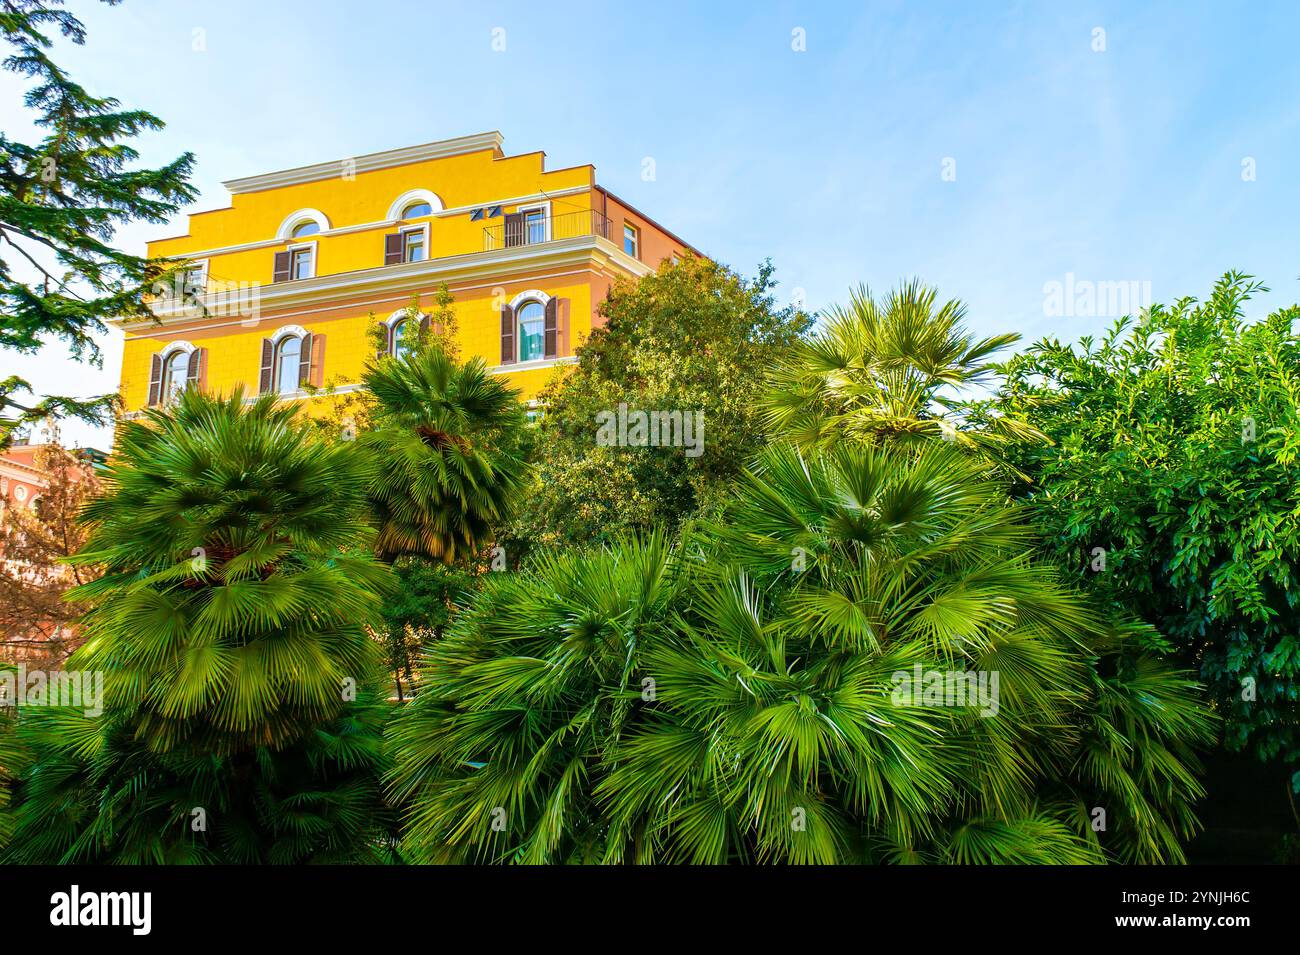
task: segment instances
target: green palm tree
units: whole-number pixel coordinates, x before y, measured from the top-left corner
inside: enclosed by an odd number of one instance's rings
[[[805,449],[827,447],[846,437],[868,443],[911,444],[941,439],[967,450],[994,451],[1010,439],[1041,438],[1026,422],[987,414],[968,392],[990,381],[997,370],[991,358],[1020,338],[1015,333],[977,339],[964,327],[965,306],[955,299],[939,304],[936,291],[913,280],[877,302],[864,285],[850,292],[849,306],[831,306],[817,334],[795,346],[770,372],[771,390],[764,404],[768,422],[776,435],[789,438]]]
[[[1113,650],[1098,637],[1099,623],[1076,595],[1028,557],[1028,527],[975,459],[940,445],[902,451],[852,444],[806,457],[789,447],[769,448],[741,486],[723,525],[670,546],[658,535],[588,555],[551,556],[524,574],[498,580],[428,658],[423,683],[428,689],[390,726],[392,795],[406,803],[406,844],[415,857],[444,861],[771,862],[931,861],[1031,863],[1179,859],[1178,839],[1192,830],[1189,802],[1199,794],[1190,747],[1204,740],[1210,724],[1187,679],[1142,656],[1101,681],[1093,662]],[[985,676],[985,696],[916,697],[901,688],[917,675],[967,675]],[[1092,830],[1098,804],[1113,822],[1104,833]]]
[[[69,670],[104,673],[103,715],[72,709],[21,708],[17,735],[26,759],[11,811],[16,825],[8,856],[17,861],[148,862],[179,861],[274,862],[351,860],[378,856],[387,834],[376,780],[382,768],[383,701],[375,698],[379,670],[375,644],[367,632],[391,583],[389,570],[370,556],[366,463],[354,445],[324,442],[271,396],[246,404],[240,391],[224,399],[187,391],[175,406],[123,426],[105,478],[105,494],[84,509],[92,531],[77,561],[102,566],[105,575],[73,593],[91,606],[83,621],[86,641],[68,663]]]
[[[364,434],[360,441],[376,461],[370,489],[371,504],[379,530],[374,549],[382,560],[410,554],[448,563],[477,551],[492,539],[493,531],[508,516],[525,484],[526,466],[519,448],[525,417],[516,392],[490,373],[481,358],[460,364],[434,343],[397,358],[384,358],[370,364],[363,379],[376,400],[375,429]]]

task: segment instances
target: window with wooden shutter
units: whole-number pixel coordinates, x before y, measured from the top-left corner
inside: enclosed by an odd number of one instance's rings
[[[311,383],[312,350],[313,344],[313,334],[309,332],[303,336],[300,348],[299,368],[297,381],[300,391],[304,385]]]
[[[423,336],[429,333],[431,328],[431,318],[427,315],[421,315],[419,323],[419,328]]]
[[[155,406],[160,402],[163,370],[163,358],[161,354],[156,353],[151,356],[151,363],[150,382],[148,396],[148,406]]]
[[[189,355],[186,379],[186,387],[198,390],[203,390],[206,367],[206,349],[196,348]]]
[[[266,394],[272,391],[274,380],[274,357],[275,351],[274,344],[271,339],[263,339],[262,348],[261,368],[259,382],[259,394]]]
[[[504,216],[504,229],[505,247],[511,247],[525,244],[524,219],[524,213],[511,213]]]
[[[276,252],[274,256],[273,275],[273,282],[280,282],[287,281],[291,278],[292,257],[291,252],[287,251]]]
[[[558,329],[557,314],[558,300],[552,296],[545,305],[543,358],[550,359],[557,357],[557,349]]]
[[[386,234],[384,238],[385,242],[384,265],[400,264],[403,260],[403,241],[401,232]]]
[[[515,363],[515,321],[513,309],[507,304],[503,304],[501,308],[501,364],[508,364]]]

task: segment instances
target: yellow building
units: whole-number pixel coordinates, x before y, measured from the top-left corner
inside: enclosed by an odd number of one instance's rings
[[[182,294],[162,294],[153,305],[160,322],[120,322],[126,336],[120,389],[129,412],[161,402],[187,384],[226,395],[240,383],[249,395],[273,391],[292,401],[329,382],[339,392],[356,389],[365,363],[376,351],[371,326],[383,322],[390,350],[396,348],[413,294],[425,309],[444,282],[453,296],[461,357],[479,356],[530,400],[600,322],[598,308],[616,277],[649,274],[663,259],[695,250],[596,184],[593,165],[547,171],[542,152],[506,157],[499,132],[491,132],[243,178],[223,183],[231,195],[230,207],[190,214],[188,234],[150,242],[149,255],[192,261]]]

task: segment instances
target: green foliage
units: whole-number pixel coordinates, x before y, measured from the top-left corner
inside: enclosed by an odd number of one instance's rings
[[[392,563],[398,581],[396,591],[384,602],[383,613],[384,627],[382,638],[387,658],[387,669],[392,673],[399,698],[410,695],[415,685],[414,673],[420,648],[425,643],[439,640],[456,613],[481,587],[483,570],[466,561],[450,564],[430,561],[416,557],[402,557]]]
[[[1154,305],[1143,319],[1118,321],[1100,341],[1084,337],[1076,347],[1045,339],[1007,364],[1007,381],[991,408],[1026,417],[1053,440],[1051,445],[1018,446],[1012,461],[1033,481],[1021,489],[1036,510],[1043,550],[1104,605],[1140,617],[1155,628],[1150,641],[1199,669],[1226,721],[1225,742],[1230,750],[1251,749],[1262,760],[1300,761],[1300,526],[1295,505],[1300,498],[1300,342],[1293,327],[1300,308],[1286,307],[1253,324],[1244,319],[1244,306],[1262,286],[1244,274],[1227,273],[1204,303],[1187,297],[1170,306]]]
[[[370,489],[371,506],[379,529],[374,549],[383,560],[411,554],[449,563],[478,551],[492,539],[495,528],[508,518],[528,474],[520,451],[525,417],[517,395],[477,357],[462,365],[434,343],[397,358],[382,359],[369,364],[362,380],[375,398],[374,429],[361,435],[359,442],[375,461]]]
[[[972,404],[962,390],[989,383],[996,368],[990,357],[1020,339],[1011,333],[977,340],[964,327],[965,306],[956,299],[937,305],[937,291],[913,281],[890,293],[883,302],[875,300],[863,285],[851,293],[849,307],[833,306],[817,335],[788,349],[770,373],[771,390],[762,401],[771,428],[804,448],[828,447],[846,438],[867,443],[887,442],[904,445],[941,439],[966,450],[993,452],[1010,440],[1039,437],[1017,418],[985,416],[978,421],[971,418]]]
[[[779,350],[792,344],[809,326],[809,317],[793,306],[776,307],[772,266],[766,262],[753,280],[744,279],[717,263],[691,256],[676,263],[665,261],[656,273],[636,281],[617,283],[600,309],[607,322],[577,349],[578,366],[554,382],[542,396],[546,406],[537,437],[538,469],[527,507],[513,533],[527,543],[580,543],[610,540],[629,530],[644,531],[657,526],[673,529],[690,516],[710,511],[766,439],[757,402],[763,388],[762,371]],[[597,444],[597,414],[615,411],[623,403],[631,410],[701,412],[704,425],[702,455],[688,458],[681,447],[616,447]]]
[[[133,221],[165,222],[198,194],[188,183],[194,160],[189,152],[157,169],[134,168],[139,152],[129,143],[145,131],[161,129],[164,123],[147,111],[122,109],[117,99],[95,96],[76,83],[48,57],[54,29],[76,44],[85,43],[85,30],[76,17],[49,0],[9,0],[0,9],[0,35],[12,50],[2,67],[33,82],[23,101],[46,134],[37,144],[21,143],[0,132],[0,313],[0,347],[35,353],[45,335],[65,340],[76,358],[101,361],[94,335],[106,333],[109,318],[151,316],[145,299],[157,283],[167,284],[184,264],[152,261],[114,249],[111,243],[116,228]],[[30,406],[13,402],[9,396],[26,386],[15,378],[0,384],[0,447],[13,427],[61,411],[96,421],[111,415],[112,397],[89,400],[55,397]]]
[[[366,626],[379,624],[381,598],[391,587],[390,572],[370,556],[366,464],[355,444],[321,442],[271,395],[245,406],[241,391],[224,400],[189,390],[175,404],[124,426],[104,481],[106,492],[83,510],[92,532],[76,561],[103,567],[104,576],[71,592],[91,606],[82,622],[87,639],[66,666],[71,671],[104,674],[103,716],[63,708],[23,707],[16,732],[26,764],[12,809],[16,826],[8,857],[19,862],[334,861],[375,857],[386,838],[376,781],[382,766],[383,703],[376,699],[379,665]],[[195,809],[205,813],[206,828],[192,827]]]
[[[433,861],[778,862],[928,861],[1015,862],[1159,861],[1181,859],[1177,839],[1193,829],[1188,804],[1199,793],[1189,746],[1206,738],[1209,720],[1186,679],[1117,641],[1098,641],[1099,621],[1045,567],[1024,558],[1031,532],[976,461],[941,446],[912,453],[850,445],[806,458],[783,446],[767,450],[727,507],[725,523],[671,546],[661,532],[595,552],[546,554],[524,573],[490,579],[481,598],[427,654],[422,693],[391,725],[393,797],[409,804],[406,838],[412,857]],[[998,708],[918,705],[894,691],[919,666],[923,671],[999,673]],[[1090,828],[1089,806],[1106,805],[1112,824],[1102,838]]]

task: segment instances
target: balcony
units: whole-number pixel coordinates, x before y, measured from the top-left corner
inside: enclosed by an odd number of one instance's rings
[[[577,212],[549,216],[536,213],[527,213],[507,215],[502,223],[484,228],[484,251],[492,251],[586,236],[609,238],[609,218],[594,210],[582,210]]]

